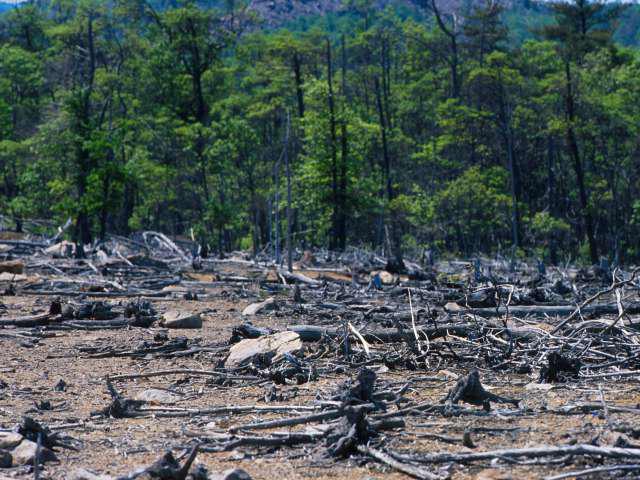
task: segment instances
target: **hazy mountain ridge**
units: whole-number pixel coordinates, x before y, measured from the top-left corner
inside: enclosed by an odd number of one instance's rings
[[[264,28],[273,28],[286,27],[294,30],[308,26],[329,15],[340,16],[349,13],[344,0],[248,0],[248,8],[256,14]],[[509,27],[513,40],[518,42],[531,37],[531,28],[551,21],[552,14],[544,3],[533,0],[504,0],[505,10],[504,16],[505,22]],[[632,5],[623,16],[618,27],[616,37],[619,42],[626,45],[640,45],[640,6]],[[391,6],[397,11],[411,16],[420,10],[417,0],[374,0],[374,9],[379,10]],[[479,0],[437,0],[438,6],[444,11],[462,13]],[[204,8],[227,9],[230,3],[228,0],[197,0],[199,5]],[[180,4],[179,0],[150,0],[151,5],[159,9],[175,8]],[[15,7],[15,1],[0,0],[0,14]],[[234,5],[238,6],[242,3],[236,0]]]

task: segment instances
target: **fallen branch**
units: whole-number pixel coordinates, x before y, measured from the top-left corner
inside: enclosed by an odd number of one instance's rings
[[[393,468],[414,478],[422,480],[440,480],[442,477],[427,471],[419,467],[400,462],[389,455],[379,450],[363,445],[358,445],[358,451],[375,459],[380,462],[388,465]]]
[[[587,444],[557,446],[545,446],[530,448],[494,450],[485,452],[463,453],[442,453],[410,456],[408,455],[392,454],[394,458],[404,461],[423,463],[446,463],[451,462],[464,463],[487,460],[491,460],[497,458],[531,458],[552,456],[579,455],[598,456],[610,458],[635,458],[640,459],[640,449],[636,449],[613,447],[599,447]]]

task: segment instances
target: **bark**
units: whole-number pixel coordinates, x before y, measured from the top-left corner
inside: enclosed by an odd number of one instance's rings
[[[566,119],[567,123],[566,134],[566,138],[570,156],[571,157],[578,185],[580,205],[582,212],[583,221],[587,236],[591,261],[594,265],[599,262],[598,249],[595,237],[594,223],[589,204],[588,194],[585,183],[585,177],[584,168],[578,145],[577,138],[574,128],[575,116],[575,97],[570,63],[566,60],[565,64],[566,86]]]
[[[326,39],[326,46],[327,81],[328,91],[328,97],[330,140],[331,162],[331,181],[332,203],[331,227],[330,250],[336,250],[338,246],[339,223],[340,209],[338,175],[337,142],[337,125],[335,109],[335,103],[333,81],[332,53],[330,40]]]

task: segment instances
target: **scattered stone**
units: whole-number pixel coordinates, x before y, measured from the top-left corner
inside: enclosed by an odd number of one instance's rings
[[[22,441],[24,437],[18,433],[14,432],[0,432],[0,449],[11,449],[19,445]]]
[[[175,404],[179,400],[178,396],[170,392],[164,390],[154,389],[149,389],[141,392],[136,395],[135,400],[143,401],[148,403],[157,404]]]
[[[36,443],[25,439],[17,447],[12,450],[11,454],[13,458],[13,466],[28,465],[32,465],[34,462],[38,448]],[[45,447],[41,447],[39,457],[40,461],[43,463],[50,461],[56,461],[57,458],[54,452]]]
[[[215,475],[210,479],[215,480],[252,480],[252,477],[245,471],[241,469],[230,469],[221,474]]]
[[[165,313],[161,322],[161,326],[173,329],[201,329],[203,324],[200,313],[187,313],[174,310],[172,310]]]
[[[268,365],[279,360],[287,353],[292,354],[299,352],[302,348],[302,341],[297,333],[288,331],[284,331],[254,339],[247,339],[241,341],[230,348],[230,353],[225,363],[225,368],[234,369],[245,365],[255,360],[259,360],[261,364]]]
[[[78,469],[73,472],[69,478],[69,480],[113,480],[112,476],[96,474],[88,470],[82,469]]]

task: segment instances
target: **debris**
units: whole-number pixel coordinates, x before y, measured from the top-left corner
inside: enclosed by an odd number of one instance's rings
[[[503,397],[487,392],[481,384],[478,370],[473,369],[468,376],[459,379],[447,395],[441,402],[449,406],[456,404],[461,400],[469,404],[481,406],[487,411],[491,410],[490,402],[503,403],[510,403],[517,407],[519,406],[520,400]]]
[[[555,350],[547,356],[547,364],[541,369],[540,376],[540,382],[546,382],[551,383],[560,381],[560,373],[563,372],[568,373],[576,378],[582,365],[579,359],[564,356]]]
[[[118,478],[118,480],[148,479],[169,480],[185,480],[198,453],[198,447],[196,446],[191,451],[183,466],[178,462],[169,450],[159,459],[150,466],[146,468],[137,471],[125,477]]]

